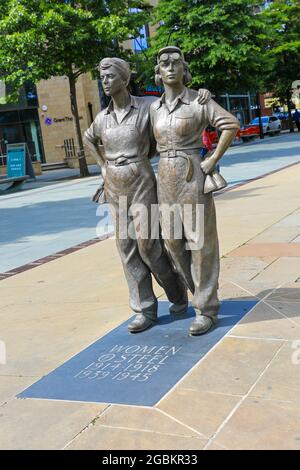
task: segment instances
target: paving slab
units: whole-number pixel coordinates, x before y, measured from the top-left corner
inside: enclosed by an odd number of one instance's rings
[[[47,263],[1,281],[1,301],[0,305],[38,303],[52,304],[69,303],[99,303],[103,307],[111,307],[113,298],[115,307],[128,305],[128,289],[114,239],[109,239],[104,241],[51,261]],[[154,280],[154,288],[157,295],[161,295],[163,291]]]
[[[282,342],[268,342],[261,340],[239,338],[227,336],[185,377],[179,386],[189,389],[195,390],[200,394],[205,391],[233,395],[246,395],[265,368],[272,359],[281,346]]]
[[[61,449],[67,444],[108,406],[104,404],[85,404],[61,402],[54,402],[42,400],[31,401],[15,399],[0,407],[0,449],[15,450]]]
[[[261,301],[253,310],[250,315],[245,317],[242,321],[231,330],[230,335],[232,336],[239,337],[258,338],[272,340],[296,340],[300,338],[300,323],[297,322],[293,316],[289,315],[287,311],[281,312],[276,308]]]
[[[37,377],[30,377],[14,376],[0,375],[0,406],[9,400],[12,399],[26,387],[28,387],[37,380]]]
[[[230,254],[231,257],[249,257],[253,256],[260,257],[271,257],[275,258],[286,257],[300,257],[300,243],[253,243],[251,244],[246,244],[232,251]]]
[[[124,429],[102,426],[97,423],[90,427],[67,446],[65,450],[111,450],[124,450],[128,451],[129,449],[140,450],[202,450],[208,441],[192,436],[177,436],[173,434],[165,434],[157,432],[153,432],[137,430]]]
[[[215,437],[215,441],[220,445],[232,450],[300,450],[300,403],[258,399],[252,398],[247,398]]]
[[[38,304],[34,303],[26,305],[22,304],[7,308],[1,311],[1,340],[6,343],[7,364],[1,365],[0,374],[4,375],[17,375],[38,376],[46,374],[73,356],[79,351],[95,341],[108,331],[117,326],[119,322],[128,318],[129,308],[124,306],[114,307],[113,314],[111,308],[102,308],[100,304],[94,303]]]
[[[244,244],[297,210],[299,210],[299,197],[298,180],[300,167],[298,165],[286,169],[223,194],[216,198],[217,215],[221,250],[222,255],[227,254],[239,246]]]
[[[230,450],[224,447],[226,446],[222,446],[218,444],[214,441],[212,442],[210,442],[206,447],[205,445],[205,450],[214,451],[221,451]]]
[[[250,396],[253,397],[283,401],[299,402],[300,392],[300,337],[298,342],[290,342],[284,345],[284,346],[265,372],[255,387],[251,392]]]
[[[183,423],[191,427],[200,433],[208,437],[212,437],[219,427],[229,414],[240,401],[242,397],[218,393],[192,390],[184,388],[183,386],[177,387],[172,393],[164,398],[157,407]]]
[[[300,262],[299,257],[281,257],[273,263],[262,272],[258,274],[254,279],[258,282],[267,280],[273,283],[274,286],[279,287],[284,283],[295,281],[300,275]]]
[[[275,226],[276,228],[279,227],[291,228],[292,229],[297,228],[299,231],[300,227],[300,210],[298,209],[297,209],[287,216],[281,219]]]
[[[268,300],[267,304],[276,312],[282,317],[287,318],[289,318],[292,323],[297,326],[300,326],[300,313],[299,302],[282,302],[275,300]],[[289,338],[292,339],[296,339],[294,338]]]
[[[300,211],[297,210],[283,218],[256,236],[251,240],[247,243],[289,243],[293,241],[296,242],[300,231]]]
[[[158,432],[161,434],[167,434],[177,436],[205,438],[205,437],[191,428],[176,420],[171,416],[169,416],[156,408],[137,407],[127,406],[112,405],[98,418],[97,423],[102,426],[108,426],[116,428],[127,428],[133,430],[138,430],[152,432]]]
[[[220,276],[221,282],[228,281],[234,281],[238,282],[251,280],[252,278],[256,276],[274,262],[276,258],[275,256],[260,256],[256,253],[251,253],[251,256],[241,256],[234,254],[241,249],[239,247],[227,256],[221,259],[221,267]]]
[[[242,300],[251,299],[262,299],[269,296],[275,290],[272,282],[265,281],[257,282],[255,277],[255,280],[248,281],[241,279],[235,281],[231,281],[225,280],[221,278],[220,281],[219,291],[219,295],[220,299],[238,299]]]
[[[291,283],[285,283],[279,288],[273,291],[269,297],[268,300],[270,302],[276,301],[286,303],[294,303],[299,304],[300,302],[300,282],[293,282]]]
[[[276,224],[270,227],[264,231],[260,234],[256,236],[251,240],[248,241],[249,244],[266,243],[288,243],[300,241],[299,232],[300,231],[299,227],[290,227],[280,226]]]

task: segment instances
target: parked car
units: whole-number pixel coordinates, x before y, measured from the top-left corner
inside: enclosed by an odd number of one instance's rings
[[[243,140],[243,142],[245,142],[260,135],[259,125],[253,124],[249,124],[251,125],[245,125],[241,127],[237,134],[237,137]]]
[[[217,144],[218,142],[218,138],[217,131],[211,127],[208,127],[207,132],[208,130],[209,137],[211,141],[212,144]]]
[[[281,129],[281,121],[275,116],[262,116],[262,122],[263,130],[264,134],[280,133]],[[257,117],[251,121],[251,124],[260,126],[259,125],[259,118]]]
[[[245,142],[251,139],[252,138],[259,136],[259,126],[251,125],[247,125],[249,126],[244,126],[239,129],[236,137],[237,139],[241,139]],[[212,144],[217,144],[218,142],[218,135],[216,130],[209,126],[207,129]]]

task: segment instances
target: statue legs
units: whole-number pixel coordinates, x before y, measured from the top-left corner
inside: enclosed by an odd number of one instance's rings
[[[179,274],[193,294],[192,304],[196,312],[196,318],[190,329],[190,334],[200,334],[206,332],[217,320],[217,315],[219,307],[219,302],[217,294],[219,273],[219,253],[214,200],[211,194],[203,194],[204,175],[200,167],[200,160],[197,156],[193,158],[194,176],[190,182],[185,181],[185,161],[179,158],[161,159],[159,166],[158,191],[159,200],[162,210],[162,230],[166,245]],[[179,215],[182,227],[183,236],[179,237],[169,225],[170,218],[166,216],[163,207],[172,207]],[[207,319],[198,319],[202,316]]]
[[[157,205],[156,181],[150,165],[146,162],[133,163],[122,167],[109,167],[106,175],[105,186],[106,198],[113,208],[115,223],[117,246],[122,262],[129,289],[130,301],[130,306],[137,316],[129,326],[129,331],[134,332],[142,331],[152,325],[157,319],[157,300],[153,290],[151,272],[165,291],[168,298],[172,303],[179,305],[179,313],[187,308],[186,290],[177,274],[173,271],[171,263],[165,251],[160,234]],[[134,179],[128,167],[135,164]]]

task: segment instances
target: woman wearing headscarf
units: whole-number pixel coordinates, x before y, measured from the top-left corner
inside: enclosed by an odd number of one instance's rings
[[[204,184],[206,176],[213,172],[218,162],[233,140],[239,127],[237,119],[211,99],[205,104],[199,104],[197,97],[197,92],[184,86],[192,79],[182,52],[178,47],[169,46],[159,51],[156,69],[156,84],[164,86],[165,92],[160,99],[151,104],[150,116],[160,158],[158,170],[158,198],[161,210],[161,218],[162,232],[166,245],[178,272],[193,295],[192,304],[196,312],[196,317],[188,330],[191,335],[200,335],[209,330],[217,321],[219,302],[217,293],[219,273],[219,250],[214,201],[211,193],[206,193]],[[209,158],[201,160],[199,156],[202,133],[209,124],[219,129],[222,133],[215,151]],[[178,236],[170,225],[170,206],[175,210],[175,219],[179,221],[183,236]]]

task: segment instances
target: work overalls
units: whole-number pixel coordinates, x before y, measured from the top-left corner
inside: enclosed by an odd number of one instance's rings
[[[238,128],[238,123],[234,117],[211,99],[207,105],[200,105],[197,100],[198,92],[185,88],[170,109],[166,104],[164,95],[151,105],[151,120],[160,158],[158,170],[158,198],[161,209],[161,219],[162,233],[169,252],[178,272],[187,286],[194,295],[192,303],[197,315],[205,315],[216,321],[219,305],[218,295],[219,261],[219,247],[216,223],[216,215],[214,201],[212,194],[203,194],[205,175],[200,167],[201,159],[199,155],[203,130],[210,124],[222,130]],[[183,237],[177,237],[174,231],[170,230],[170,220],[164,209],[173,206],[180,219],[183,231]],[[197,222],[197,217],[201,224],[197,233],[192,228]],[[191,216],[189,220],[186,214]]]
[[[131,149],[136,149],[138,141],[145,140],[149,149],[149,124],[145,128],[139,129],[137,123],[139,109],[132,108],[127,116],[118,124],[113,112],[102,114],[101,129],[101,138],[106,157],[106,173],[104,185],[104,191],[107,203],[111,204],[115,226],[116,242],[129,288],[130,304],[133,311],[155,320],[157,315],[157,300],[153,290],[151,272],[165,291],[168,298],[172,303],[180,302],[185,296],[185,289],[178,275],[174,273],[159,232],[159,222],[156,226],[156,238],[151,238],[151,228],[159,219],[156,179],[146,152],[141,151],[137,154],[132,154]],[[142,209],[138,215],[131,213],[132,206],[141,203]],[[148,113],[146,118],[149,123],[149,104],[144,111]],[[124,221],[127,217],[126,227],[119,221]],[[135,99],[137,106],[144,103]],[[126,236],[126,229],[133,236]],[[137,218],[140,224],[133,223]]]

